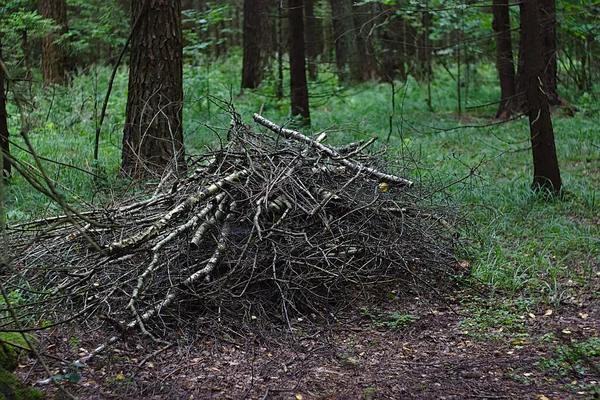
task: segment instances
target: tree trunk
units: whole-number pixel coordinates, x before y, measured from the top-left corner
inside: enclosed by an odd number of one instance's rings
[[[389,82],[398,78],[405,82],[406,78],[406,66],[405,68],[406,56],[405,23],[403,14],[398,12],[399,5],[382,5],[381,13],[387,20],[387,24],[383,25],[383,30],[380,40],[381,46],[383,51],[381,57],[381,76],[384,81]]]
[[[11,172],[11,164],[8,157],[10,153],[9,134],[7,122],[6,100],[5,81],[5,67],[3,63],[2,52],[2,44],[0,41],[0,115],[0,150],[3,154],[2,173],[0,178],[10,176]]]
[[[309,100],[306,75],[304,32],[303,0],[289,0],[288,5],[289,37],[290,78],[291,80],[291,100],[292,116],[301,115],[303,120],[302,123],[310,126]]]
[[[509,0],[493,0],[493,27],[496,37],[496,64],[500,82],[501,93],[501,97],[498,109],[495,118],[504,119],[508,119],[512,114],[514,110],[513,102],[515,101],[515,69],[513,57],[512,42],[510,27],[509,4]]]
[[[361,73],[361,81],[373,80],[377,78],[377,62],[374,55],[375,51],[373,44],[373,39],[371,36],[376,18],[377,20],[376,4],[368,4],[360,6],[354,7],[354,21],[356,33],[356,44],[358,51]]]
[[[243,36],[243,51],[242,88],[256,89],[263,80],[265,67],[267,66],[271,51],[271,31],[267,9],[268,5],[268,0],[244,0],[243,11],[244,15]]]
[[[356,82],[361,80],[361,70],[359,62],[358,52],[354,30],[354,20],[352,6],[352,0],[330,0],[332,11],[332,19],[335,48],[335,56],[338,75],[341,82]]]
[[[550,106],[560,106],[563,102],[557,92],[557,68],[556,45],[556,5],[555,0],[539,0],[539,8],[542,30],[543,53],[544,61],[544,73],[546,80],[546,88],[548,95]]]
[[[421,12],[421,26],[418,32],[415,42],[416,46],[417,60],[416,67],[413,73],[416,79],[426,81],[431,80],[432,72],[430,52],[431,52],[429,39],[430,27],[432,16],[430,12],[428,3],[426,1],[424,8]],[[460,52],[460,49],[456,50]]]
[[[306,54],[308,65],[309,78],[315,81],[318,77],[317,57],[321,53],[323,37],[322,26],[321,20],[314,15],[314,6],[315,0],[305,0],[305,38]]]
[[[540,23],[540,9],[538,0],[524,0],[521,4],[521,33],[523,37],[524,51],[524,71],[527,83],[527,99],[529,111],[530,131],[534,166],[533,189],[545,189],[557,194],[561,189],[561,179],[554,139],[554,135],[549,106],[548,90],[545,84],[543,44],[543,34]]]
[[[183,136],[182,129],[182,103],[183,99],[182,80],[182,47],[180,2],[171,0],[132,0],[132,22],[140,18],[137,30],[133,36],[131,48],[129,82],[123,142],[121,171],[122,175],[134,178],[143,178],[161,175],[170,167],[178,174],[185,172]]]
[[[67,54],[63,45],[55,43],[60,37],[68,32],[67,15],[67,8],[65,0],[39,0],[38,5],[40,15],[45,18],[53,20],[55,25],[60,28],[46,35],[42,40],[42,64],[43,80],[44,84],[64,84],[66,81],[67,59]]]

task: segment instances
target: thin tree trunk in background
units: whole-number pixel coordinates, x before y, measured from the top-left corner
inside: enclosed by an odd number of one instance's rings
[[[405,82],[406,78],[406,69],[405,65],[406,59],[406,48],[404,18],[402,14],[397,12],[398,5],[381,5],[381,14],[385,16],[387,22],[383,27],[383,31],[379,40],[383,51],[380,60],[381,76],[384,81],[389,82],[398,78]]]
[[[432,73],[429,54],[431,50],[430,49],[429,37],[430,25],[432,17],[429,8],[428,2],[425,2],[425,8],[421,13],[421,18],[422,30],[417,37],[416,43],[417,61],[417,68],[415,68],[414,73],[415,77],[419,80],[425,80],[430,79]]]
[[[42,66],[43,80],[44,84],[48,84],[53,83],[58,84],[62,84],[66,83],[67,60],[67,55],[63,45],[55,43],[60,37],[68,32],[67,15],[67,8],[65,0],[39,0],[38,5],[40,15],[45,18],[54,20],[54,25],[60,26],[58,29],[46,35],[42,40]]]
[[[513,113],[513,108],[512,103],[514,102],[515,90],[515,69],[513,57],[512,41],[510,29],[509,0],[493,0],[493,27],[496,37],[496,64],[500,82],[501,93],[501,97],[498,109],[495,118],[504,119],[508,119]]]
[[[533,186],[535,190],[542,188],[558,194],[562,185],[555,145],[553,129],[550,112],[548,90],[545,81],[544,65],[545,59],[543,52],[543,34],[540,23],[540,13],[539,0],[524,0],[521,4],[521,33],[524,45],[524,70],[527,83],[527,99],[529,111],[530,131],[534,167]]]
[[[361,71],[361,80],[365,81],[377,79],[377,62],[374,55],[375,53],[371,36],[374,23],[376,16],[376,4],[367,4],[353,7],[354,12],[354,20],[356,32],[356,41]]]
[[[305,50],[304,37],[304,18],[303,11],[304,7],[303,0],[289,0],[288,5],[289,35],[289,42],[291,102],[291,110],[292,116],[298,115],[302,116],[302,123],[306,125],[310,125],[309,99],[306,75]]]
[[[271,41],[270,39],[271,31],[267,9],[268,4],[268,0],[244,0],[243,57],[242,79],[241,88],[256,89],[263,80],[265,67],[267,66],[269,55],[271,51]]]
[[[356,41],[353,12],[352,7],[352,0],[330,0],[332,11],[332,19],[335,48],[335,56],[338,75],[341,82],[355,82],[360,81],[362,77]]]
[[[132,178],[143,178],[162,175],[169,167],[181,175],[185,170],[182,122],[182,103],[183,99],[182,80],[182,45],[180,0],[132,0],[132,24],[141,13],[138,31],[133,36],[131,47],[128,95],[123,140],[121,173]]]
[[[319,54],[318,46],[322,39],[322,26],[320,20],[315,17],[314,10],[314,6],[315,0],[305,0],[305,38],[306,54],[308,66],[308,72],[310,80],[316,80],[318,77],[318,71],[317,58]]]
[[[278,77],[276,89],[276,96],[280,101],[283,97],[283,55],[284,51],[283,44],[283,5],[281,1],[278,1],[277,33],[277,59]]]
[[[539,8],[542,30],[543,53],[544,61],[544,71],[547,93],[550,106],[557,106],[563,103],[557,92],[557,69],[556,46],[556,7],[555,0],[539,0]]]
[[[11,164],[7,156],[10,155],[10,151],[9,134],[7,122],[6,99],[4,68],[2,53],[2,44],[0,40],[0,62],[2,63],[0,66],[0,150],[4,155],[3,159],[2,172],[0,179],[10,176],[11,172]]]

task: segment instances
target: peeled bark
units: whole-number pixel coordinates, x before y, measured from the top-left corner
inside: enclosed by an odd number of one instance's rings
[[[168,0],[132,0],[132,21],[139,17],[138,30],[133,36],[131,50],[128,94],[123,142],[121,171],[122,175],[134,178],[143,178],[162,175],[169,168],[180,174],[185,170],[182,124],[182,104],[183,100],[182,79],[182,43],[180,2]]]
[[[558,193],[561,189],[562,184],[555,145],[553,129],[550,112],[548,91],[545,82],[543,45],[543,34],[540,28],[540,13],[538,0],[524,0],[521,4],[521,25],[524,48],[524,72],[527,84],[527,99],[529,111],[530,131],[534,166],[533,189],[546,189],[553,193]]]

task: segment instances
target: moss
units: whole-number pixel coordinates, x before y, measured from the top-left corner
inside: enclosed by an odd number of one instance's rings
[[[44,398],[43,394],[37,390],[26,386],[10,372],[17,368],[20,349],[11,345],[11,343],[27,349],[29,347],[20,333],[12,333],[2,332],[0,335],[0,400],[35,400]],[[32,344],[36,342],[34,337],[29,334],[28,338]]]
[[[0,369],[0,400],[34,400],[43,399],[44,397],[43,393],[38,390],[26,386],[13,375],[9,372],[1,368]]]
[[[5,370],[12,371],[18,366],[18,356],[20,352],[20,349],[10,345],[11,343],[24,348],[29,348],[26,341],[25,341],[20,333],[10,332],[0,332],[0,368],[4,368]],[[28,335],[29,341],[35,343],[36,339],[32,335]]]

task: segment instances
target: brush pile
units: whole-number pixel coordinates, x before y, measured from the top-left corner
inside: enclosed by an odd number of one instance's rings
[[[410,181],[393,173],[382,157],[369,151],[374,140],[333,147],[323,144],[324,135],[311,138],[255,115],[254,120],[271,132],[259,133],[234,117],[228,136],[228,142],[221,150],[198,157],[190,165],[190,175],[184,179],[164,179],[153,194],[114,207],[38,221],[11,228],[13,265],[18,271],[7,284],[7,288],[27,298],[17,310],[22,317],[33,316],[32,324],[81,317],[101,316],[125,330],[137,327],[145,331],[174,320],[231,317],[239,321],[259,318],[281,318],[286,321],[298,316],[323,312],[359,296],[374,284],[395,284],[400,291],[430,288],[452,271],[454,235],[448,208],[427,206],[431,202],[418,196],[421,191]],[[1,325],[10,321],[6,310],[0,310]]]

